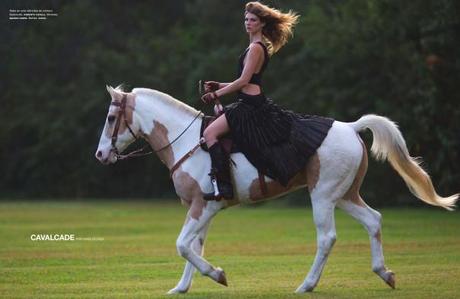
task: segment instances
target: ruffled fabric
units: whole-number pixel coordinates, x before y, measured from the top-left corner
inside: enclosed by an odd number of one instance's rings
[[[262,94],[256,96],[239,93],[237,101],[225,107],[225,113],[234,141],[252,164],[264,174],[286,186],[291,178],[304,168],[308,160],[322,143],[334,121],[330,118],[296,113],[282,108],[272,102]]]

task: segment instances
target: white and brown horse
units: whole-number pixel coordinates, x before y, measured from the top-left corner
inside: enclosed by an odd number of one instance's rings
[[[111,96],[111,103],[96,154],[97,159],[105,164],[114,163],[121,157],[120,153],[137,138],[145,138],[163,162],[170,170],[176,193],[189,208],[186,220],[176,243],[179,254],[187,260],[183,274],[177,285],[168,293],[185,293],[190,287],[195,269],[223,285],[227,284],[224,271],[212,265],[202,257],[203,246],[211,218],[224,208],[242,203],[251,203],[276,197],[306,186],[310,192],[315,223],[317,231],[317,252],[312,267],[297,292],[311,292],[317,284],[336,237],[334,210],[336,205],[352,216],[364,226],[370,237],[372,260],[372,270],[390,286],[395,287],[395,274],[385,267],[381,239],[381,214],[366,205],[358,192],[367,169],[367,151],[357,132],[370,128],[374,137],[371,153],[379,160],[388,160],[405,181],[414,195],[426,203],[450,210],[454,208],[459,194],[441,198],[435,191],[430,178],[409,154],[404,140],[396,125],[387,118],[375,115],[365,115],[355,122],[348,123],[335,121],[323,143],[311,158],[305,169],[290,181],[288,188],[266,177],[266,191],[259,183],[258,172],[241,153],[232,154],[232,160],[237,164],[233,169],[235,198],[230,201],[203,201],[203,193],[214,191],[208,175],[211,165],[209,154],[198,147],[202,113],[166,94],[151,89],[137,88],[128,93],[108,86],[107,89]]]

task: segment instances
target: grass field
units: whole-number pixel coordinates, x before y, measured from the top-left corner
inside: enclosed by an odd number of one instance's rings
[[[186,210],[176,201],[166,204],[133,201],[119,202],[54,202],[23,202],[0,202],[0,298],[59,298],[63,297],[104,298],[305,298],[460,298],[460,214],[434,208],[420,209],[382,209],[384,250],[387,266],[396,273],[397,288],[393,291],[371,271],[368,238],[363,228],[352,219],[340,211],[335,212],[338,238],[319,284],[313,293],[299,295],[293,293],[307,273],[314,257],[316,240],[311,210],[304,208],[280,208],[277,203],[255,208],[233,208],[222,212],[214,219],[206,245],[205,255],[210,262],[226,270],[229,287],[225,288],[196,273],[193,286],[187,295],[163,295],[177,283],[182,273],[184,262],[176,253],[175,241],[184,220]],[[31,241],[30,236],[37,233],[52,234],[56,233],[73,234],[81,238],[104,238],[98,241],[85,240],[61,242],[43,241]]]

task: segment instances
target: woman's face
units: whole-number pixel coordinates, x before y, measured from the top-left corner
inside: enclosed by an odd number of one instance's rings
[[[258,32],[262,30],[262,29],[265,24],[266,23],[262,22],[258,16],[249,12],[246,12],[245,15],[245,25],[246,31],[247,33],[251,33],[253,34]]]

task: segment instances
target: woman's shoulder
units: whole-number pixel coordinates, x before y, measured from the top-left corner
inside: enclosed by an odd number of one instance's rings
[[[247,49],[247,52],[251,53],[253,55],[264,55],[264,54],[266,50],[265,45],[264,46],[262,42],[252,42]]]
[[[267,46],[261,41],[256,41],[258,42],[254,42],[250,43],[249,47],[247,48],[250,49],[254,48],[259,49],[265,51],[267,48]]]
[[[266,49],[264,44],[263,43],[259,41],[260,42],[254,42],[250,43],[248,47],[245,50],[240,56],[240,65],[246,57],[247,56],[251,57],[251,59],[258,59],[258,57],[267,57],[268,55],[267,49]]]

